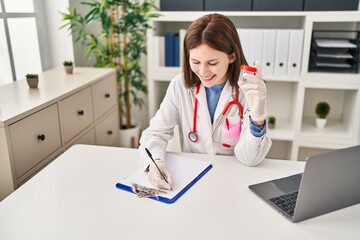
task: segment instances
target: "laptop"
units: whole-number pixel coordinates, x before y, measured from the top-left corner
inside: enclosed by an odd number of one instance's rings
[[[360,190],[359,186],[360,180],[360,145],[352,147],[345,148],[307,158],[304,172],[286,177],[251,185],[249,187],[254,193],[264,200],[292,222],[299,222],[308,219],[343,208],[360,203]]]

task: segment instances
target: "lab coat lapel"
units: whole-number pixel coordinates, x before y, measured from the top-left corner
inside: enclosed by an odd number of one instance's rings
[[[222,91],[216,108],[214,116],[214,121],[212,131],[214,131],[217,127],[217,125],[221,122],[222,114],[223,111],[227,103],[231,101],[232,99],[232,88],[229,82],[230,81],[227,81]]]

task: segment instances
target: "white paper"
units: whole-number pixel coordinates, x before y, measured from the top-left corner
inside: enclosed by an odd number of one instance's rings
[[[350,40],[340,39],[315,39],[316,44],[320,47],[335,48],[355,48],[358,46],[348,41]]]
[[[317,56],[318,57],[336,58],[351,59],[354,57],[351,54],[347,53],[318,53]]]
[[[173,191],[166,190],[167,193],[159,193],[159,197],[160,196],[170,199],[174,197],[190,183],[202,173],[211,164],[208,162],[196,159],[189,158],[170,153],[166,154],[166,164],[172,176],[173,186]],[[128,177],[120,182],[120,183],[131,187],[133,182],[143,186],[148,187],[155,188],[150,182],[146,173],[143,168],[138,170]]]
[[[321,67],[332,67],[347,68],[351,67],[351,65],[347,63],[330,63],[320,62],[316,62],[316,66]]]

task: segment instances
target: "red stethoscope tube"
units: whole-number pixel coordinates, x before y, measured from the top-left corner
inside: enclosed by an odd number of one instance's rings
[[[193,122],[193,127],[192,131],[189,132],[188,136],[190,141],[193,142],[197,142],[198,140],[198,135],[196,130],[197,118],[196,119],[198,104],[198,100],[196,96],[195,97],[194,105]],[[239,115],[241,120],[243,117],[243,108],[241,104],[238,101],[239,90],[237,88],[236,90],[236,95],[234,96],[232,101],[228,102],[223,111],[222,114],[224,116],[228,110],[233,104],[237,105],[239,109]],[[200,89],[200,85],[198,85],[196,89],[196,95],[199,93]]]

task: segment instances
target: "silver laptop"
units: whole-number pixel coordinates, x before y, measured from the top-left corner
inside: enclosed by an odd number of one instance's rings
[[[308,157],[303,173],[298,174],[283,178],[260,183],[248,186],[252,191],[293,222],[298,222],[356,204],[360,203],[360,190],[359,186],[360,180],[360,145],[352,147],[336,150],[331,152],[314,156]]]

